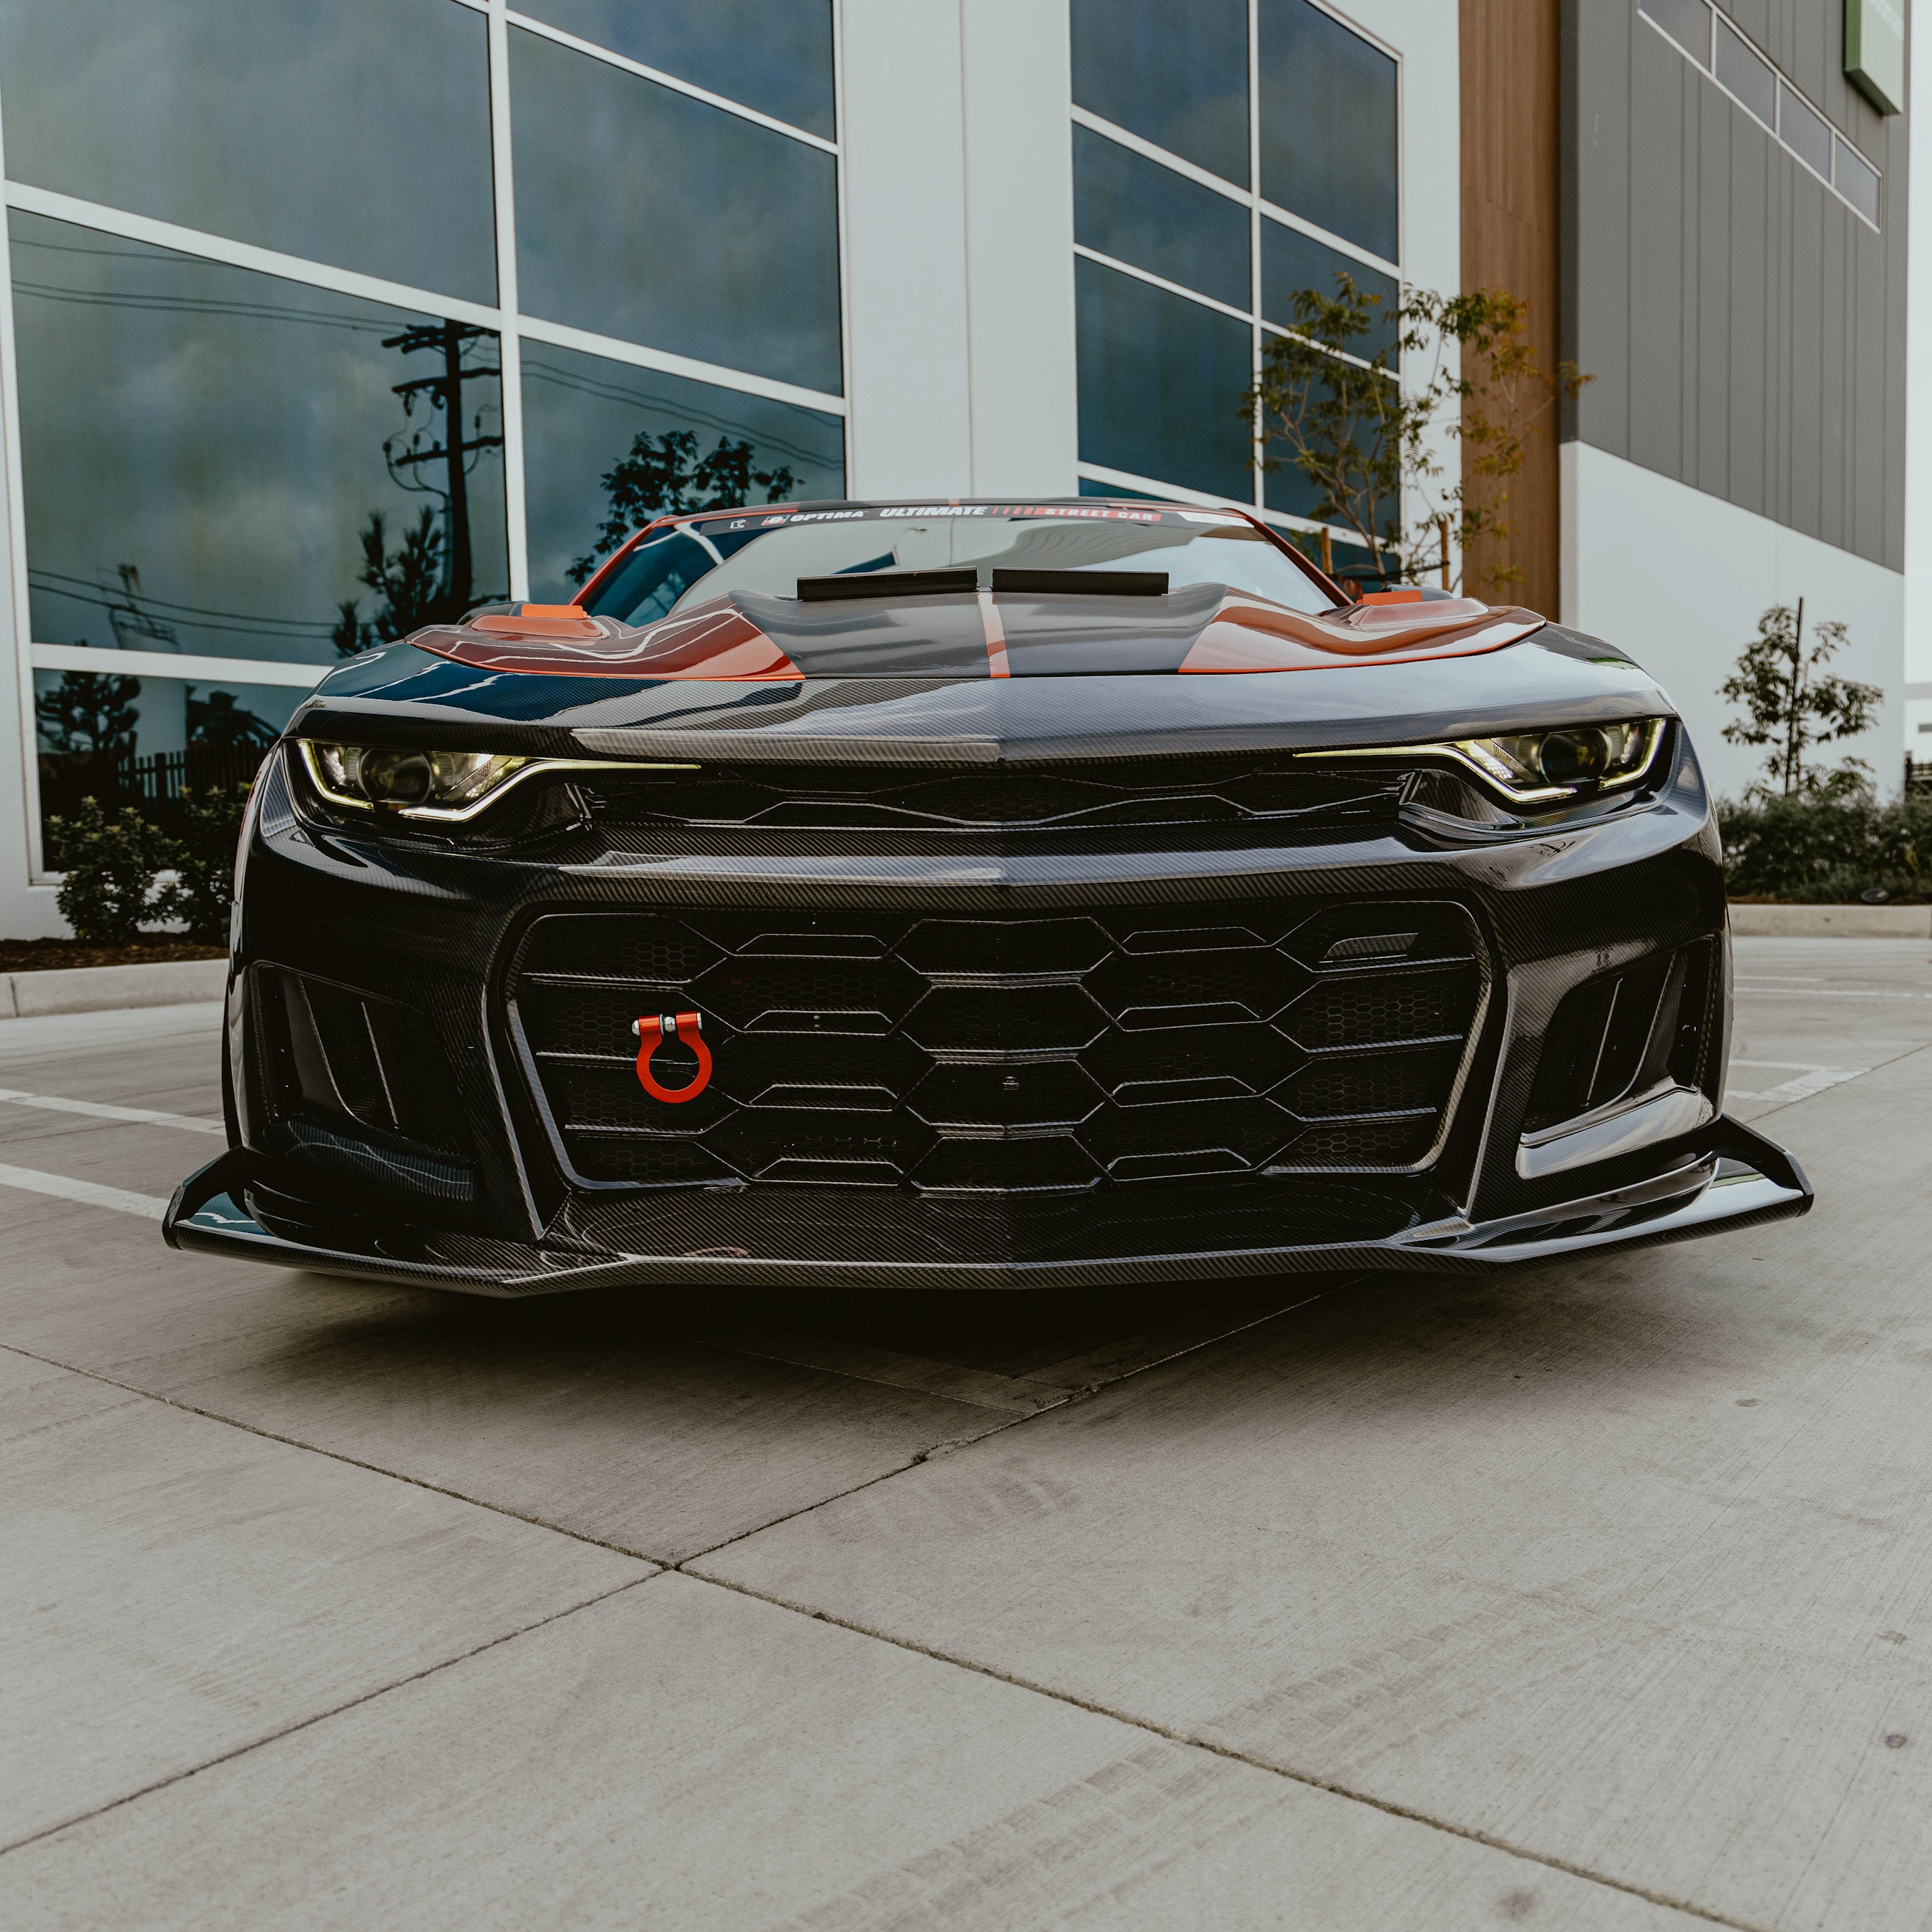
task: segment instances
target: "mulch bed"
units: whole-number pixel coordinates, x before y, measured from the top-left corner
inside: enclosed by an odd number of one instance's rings
[[[86,945],[76,940],[58,939],[0,940],[0,973],[205,959],[225,956],[225,947],[180,939],[155,938],[123,946]]]

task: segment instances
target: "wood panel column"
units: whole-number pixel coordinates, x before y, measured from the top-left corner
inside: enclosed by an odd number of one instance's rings
[[[1529,302],[1528,333],[1540,368],[1553,373],[1559,358],[1558,142],[1559,0],[1460,0],[1461,261],[1462,288],[1503,287]],[[1561,520],[1558,410],[1552,404],[1526,436],[1524,466],[1508,485],[1508,538],[1472,544],[1465,578],[1476,594],[1527,605],[1555,620],[1560,615]],[[1491,590],[1483,582],[1488,572],[1508,564],[1523,572],[1515,584]]]

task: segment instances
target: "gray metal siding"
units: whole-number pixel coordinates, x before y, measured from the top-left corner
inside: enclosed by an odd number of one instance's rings
[[[1596,378],[1566,416],[1564,434],[1894,569],[1903,568],[1906,118],[1881,118],[1842,76],[1843,0],[1724,0],[1729,16],[1882,172],[1882,235],[1874,232],[1638,14],[1637,0],[1564,0],[1563,352]]]

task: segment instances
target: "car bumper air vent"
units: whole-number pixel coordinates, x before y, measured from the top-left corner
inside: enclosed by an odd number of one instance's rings
[[[1718,1028],[1716,940],[1707,939],[1644,960],[1574,988],[1560,1003],[1544,1042],[1524,1124],[1525,1134],[1535,1135],[1669,1086],[1709,1091],[1714,1082],[1714,1045]]]

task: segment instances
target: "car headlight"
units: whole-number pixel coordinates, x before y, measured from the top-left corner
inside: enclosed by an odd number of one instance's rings
[[[1634,785],[1651,772],[1663,740],[1665,720],[1650,718],[1607,724],[1578,725],[1547,730],[1418,744],[1304,752],[1300,757],[1315,760],[1364,758],[1382,761],[1441,759],[1474,773],[1516,805],[1552,804]]]
[[[538,773],[575,770],[697,770],[695,764],[555,759],[488,752],[457,752],[386,746],[357,746],[302,739],[296,741],[307,774],[318,793],[331,804],[359,810],[393,812],[407,819],[458,823],[472,818],[513,785]]]

